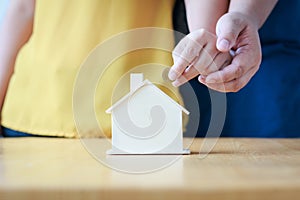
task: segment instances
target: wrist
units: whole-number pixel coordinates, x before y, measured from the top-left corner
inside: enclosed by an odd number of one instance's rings
[[[247,17],[248,20],[251,21],[254,26],[257,30],[262,26],[268,17],[278,1],[279,0],[270,0],[266,1],[256,0],[247,0],[243,1],[239,0],[230,0],[230,4],[229,9],[228,8],[229,13],[239,13]]]
[[[228,12],[239,17],[243,20],[245,20],[252,25],[258,30],[260,26],[259,17],[257,11],[259,9],[261,9],[256,6],[257,2],[255,4],[255,0],[249,0],[243,1],[243,3],[239,0],[231,0]]]
[[[233,16],[233,20],[234,20],[238,21],[235,23],[240,24],[239,21],[243,21],[242,25],[243,24],[245,24],[253,29],[258,31],[260,27],[260,25],[259,21],[256,17],[252,15],[247,13],[248,12],[242,12],[231,10],[227,13]]]

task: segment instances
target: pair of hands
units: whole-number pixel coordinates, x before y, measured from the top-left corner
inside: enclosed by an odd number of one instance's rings
[[[258,70],[260,65],[262,56],[258,29],[248,16],[238,13],[227,13],[220,18],[216,27],[216,32],[217,36],[203,29],[191,33],[184,38],[180,42],[175,48],[172,55],[173,55],[174,64],[169,72],[169,79],[173,81],[173,85],[177,87],[197,76],[199,81],[211,89],[222,92],[237,92],[246,85]],[[231,54],[232,50],[234,51],[234,55]]]

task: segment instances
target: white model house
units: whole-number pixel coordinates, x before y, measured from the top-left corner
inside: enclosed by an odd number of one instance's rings
[[[131,74],[130,87],[130,92],[122,98],[106,111],[106,113],[112,113],[112,149],[107,152],[107,154],[188,154],[190,150],[184,150],[183,147],[182,122],[182,112],[188,115],[190,112],[176,102],[148,80],[143,80],[143,74]]]

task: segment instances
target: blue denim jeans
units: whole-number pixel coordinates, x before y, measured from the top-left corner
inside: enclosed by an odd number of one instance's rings
[[[0,128],[2,129],[2,133],[3,137],[38,137],[55,138],[63,138],[65,137],[59,136],[51,136],[35,135],[31,134],[18,131],[1,126]],[[0,137],[1,139],[1,135],[0,133]]]
[[[1,127],[2,129],[2,135],[5,137],[30,137],[35,135],[33,135],[22,132],[17,131],[3,127]]]

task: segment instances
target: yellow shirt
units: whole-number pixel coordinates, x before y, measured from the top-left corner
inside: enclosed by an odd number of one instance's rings
[[[72,102],[72,95],[75,78],[80,66],[93,48],[111,36],[130,29],[142,27],[155,27],[172,28],[172,18],[173,0],[66,0],[37,0],[33,34],[29,42],[23,47],[18,56],[15,67],[15,72],[11,80],[2,112],[2,125],[15,130],[33,134],[53,136],[76,137],[76,129],[73,117]],[[101,124],[106,135],[110,136],[110,116],[104,112],[111,104],[112,89],[122,74],[134,66],[146,63],[160,63],[169,66],[173,63],[169,52],[149,49],[130,53],[120,58],[112,64],[109,74],[104,78],[105,86],[100,93],[108,98],[96,105],[97,117]],[[96,136],[100,134],[91,127],[90,127],[88,136]]]

